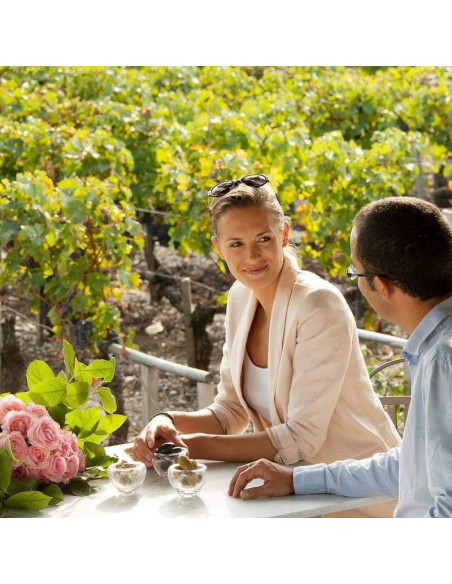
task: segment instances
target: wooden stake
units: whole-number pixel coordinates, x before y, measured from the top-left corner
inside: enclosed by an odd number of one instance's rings
[[[186,277],[182,279],[182,297],[184,314],[184,318],[186,342],[186,346],[187,364],[191,367],[196,367],[196,350],[195,337],[192,323],[191,300],[191,283],[190,278]]]

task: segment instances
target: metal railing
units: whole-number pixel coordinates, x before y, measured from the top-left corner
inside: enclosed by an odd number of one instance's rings
[[[407,339],[403,338],[367,330],[363,329],[358,329],[358,335],[360,340],[364,340],[369,341],[378,342],[390,345],[399,348],[403,348],[406,343]]]
[[[205,408],[213,402],[215,395],[216,387],[212,382],[212,374],[206,371],[172,362],[143,353],[134,349],[128,348],[116,343],[109,344],[108,350],[120,358],[126,358],[140,365],[141,381],[142,413],[142,422],[144,426],[151,417],[161,409],[158,401],[159,371],[163,371],[195,381],[197,389],[197,400],[199,409]]]

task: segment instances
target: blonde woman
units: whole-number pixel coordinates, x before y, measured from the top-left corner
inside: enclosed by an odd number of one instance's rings
[[[237,179],[218,183],[209,191],[212,243],[236,280],[229,291],[225,326],[226,334],[217,395],[213,404],[205,409],[193,412],[166,412],[155,415],[134,441],[132,455],[152,467],[153,450],[166,440],[187,446],[193,458],[246,462],[264,458],[288,465],[303,461],[311,463],[330,462],[345,458],[365,458],[399,445],[400,438],[372,388],[360,348],[354,317],[342,295],[333,285],[314,274],[299,268],[296,256],[289,245],[289,228],[276,193],[266,175],[250,175]],[[394,505],[380,505],[371,507],[370,515],[392,516]],[[255,432],[245,433],[251,420]]]

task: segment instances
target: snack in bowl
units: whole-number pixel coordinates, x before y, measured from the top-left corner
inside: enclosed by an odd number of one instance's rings
[[[168,480],[173,487],[181,496],[188,497],[196,495],[201,489],[204,484],[207,477],[207,469],[206,465],[199,463],[195,460],[191,459],[184,455],[178,457],[178,463],[171,465],[168,469]]]
[[[120,462],[114,463],[107,468],[108,475],[111,482],[118,491],[122,494],[130,495],[135,493],[142,484],[146,475],[146,467],[144,463],[137,461],[127,461],[123,460]]]
[[[154,453],[153,460],[153,466],[158,474],[167,479],[167,471],[170,466],[177,463],[180,456],[188,457],[188,450],[171,442],[166,442],[159,447]]]

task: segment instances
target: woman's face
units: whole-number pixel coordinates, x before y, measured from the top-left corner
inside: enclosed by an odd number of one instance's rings
[[[220,256],[227,264],[230,271],[235,278],[251,289],[256,291],[273,287],[275,291],[284,259],[283,248],[287,245],[289,226],[285,223],[282,231],[277,220],[260,207],[249,206],[251,207],[232,208],[225,212],[218,221],[217,228],[218,238],[213,237],[212,242],[217,249]]]

